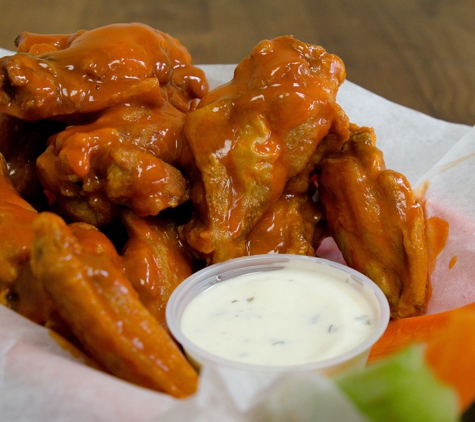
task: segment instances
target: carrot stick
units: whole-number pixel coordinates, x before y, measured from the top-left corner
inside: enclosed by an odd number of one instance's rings
[[[459,397],[461,410],[467,409],[470,404],[475,401],[475,302],[465,306],[441,313],[408,318],[390,321],[387,330],[376,344],[372,348],[368,362],[372,362],[416,343],[426,343],[425,357],[426,361],[440,379],[455,388]]]

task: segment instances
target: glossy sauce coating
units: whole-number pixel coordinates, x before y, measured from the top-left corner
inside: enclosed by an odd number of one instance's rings
[[[183,172],[192,165],[193,157],[182,136],[182,127],[187,113],[196,107],[196,102],[208,91],[208,84],[203,71],[195,67],[187,50],[174,37],[142,24],[116,24],[68,35],[41,35],[25,33],[17,38],[18,53],[1,59],[0,82],[0,112],[25,120],[57,120],[67,125],[67,129],[59,128],[46,143],[46,138],[38,141],[40,148],[35,157],[40,183],[55,197],[65,216],[71,221],[82,221],[101,227],[117,218],[120,206],[130,207],[140,216],[156,215],[165,208],[174,207],[187,200],[188,183]]]
[[[197,375],[168,334],[142,304],[132,286],[121,270],[107,254],[100,250],[91,251],[81,246],[78,239],[61,218],[51,213],[42,213],[35,220],[33,226],[35,237],[31,253],[31,266],[33,272],[48,293],[58,305],[60,314],[67,322],[85,349],[106,370],[121,378],[145,387],[168,393],[176,397],[184,397],[193,393],[197,385]]]
[[[200,97],[207,91],[207,83],[201,70],[192,67],[190,54],[177,40],[162,32],[141,24],[114,24],[87,31],[82,30],[70,35],[38,35],[30,33],[23,33],[16,39],[18,54],[2,59],[2,71],[0,75],[0,111],[28,120],[36,120],[73,114],[97,112],[135,96],[135,87],[150,78],[158,80],[167,98],[178,108],[184,111],[189,110],[191,99]]]
[[[318,171],[319,196],[324,208],[330,231],[343,255],[347,264],[366,275],[378,284],[385,294],[391,306],[391,317],[400,318],[424,314],[431,294],[430,273],[430,258],[427,245],[425,216],[423,209],[403,174],[386,169],[382,153],[375,145],[376,138],[372,129],[353,126],[350,139],[344,143],[339,151],[326,155],[319,164]]]
[[[155,215],[163,209],[176,206],[187,199],[186,192],[187,182],[180,170],[191,160],[189,150],[181,135],[185,114],[168,103],[156,108],[149,108],[142,105],[126,104],[109,109],[94,122],[70,127],[51,138],[47,149],[37,160],[38,176],[44,187],[57,196],[63,210],[70,218],[99,226],[106,224],[118,216],[118,206],[126,205],[142,216]]]
[[[161,324],[165,324],[165,311],[168,299],[175,288],[186,278],[192,274],[193,268],[191,256],[184,248],[178,236],[177,225],[173,220],[157,217],[151,217],[141,218],[128,209],[122,213],[121,218],[128,232],[129,237],[125,245],[122,253],[124,273],[137,292],[141,301],[148,310]]]
[[[319,141],[331,130],[345,136],[348,123],[347,117],[335,101],[336,93],[345,76],[345,69],[340,59],[326,52],[323,48],[306,44],[289,37],[280,37],[270,41],[262,41],[237,67],[232,81],[211,91],[200,102],[198,109],[188,115],[184,128],[186,136],[195,158],[199,174],[191,192],[191,198],[197,210],[192,221],[184,228],[184,235],[191,246],[202,253],[211,264],[245,254],[245,238],[265,213],[282,195],[288,181],[298,176],[310,162]],[[292,190],[289,194],[305,193],[309,184],[307,179],[299,191]]]

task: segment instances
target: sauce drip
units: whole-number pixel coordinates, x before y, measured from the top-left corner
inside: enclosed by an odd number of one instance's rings
[[[449,223],[445,220],[439,217],[434,216],[426,219],[426,232],[427,246],[429,257],[429,276],[434,270],[437,262],[437,258],[444,248],[446,244],[447,239],[449,235]],[[455,262],[451,265],[451,269],[455,263]]]

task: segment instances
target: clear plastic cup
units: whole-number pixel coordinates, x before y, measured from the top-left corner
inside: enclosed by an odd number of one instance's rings
[[[233,259],[225,262],[209,266],[197,272],[185,280],[175,289],[168,302],[166,311],[167,325],[171,333],[184,350],[191,363],[198,369],[205,365],[215,365],[250,371],[277,371],[282,372],[305,371],[316,371],[329,376],[351,368],[364,367],[371,348],[384,332],[388,324],[390,316],[389,306],[386,297],[378,286],[364,275],[346,266],[324,259],[306,256],[282,254],[269,254],[267,255],[256,255]],[[350,283],[370,305],[374,313],[373,330],[363,341],[341,354],[330,358],[320,359],[310,362],[285,365],[245,363],[211,353],[190,340],[182,331],[181,324],[183,314],[188,305],[194,298],[216,285],[246,274],[274,271],[283,268],[289,268],[297,274],[301,270],[324,273],[345,283]],[[338,303],[333,304],[338,307]]]

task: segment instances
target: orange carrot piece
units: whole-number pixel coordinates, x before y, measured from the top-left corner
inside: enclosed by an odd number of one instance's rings
[[[425,354],[425,358],[427,362],[441,380],[452,386],[457,390],[462,410],[466,410],[475,400],[475,307],[472,303],[472,306],[462,308],[454,312],[450,316],[450,321],[446,328],[439,335],[428,342]]]
[[[373,345],[368,359],[368,363],[387,356],[404,348],[415,343],[425,343],[438,335],[449,323],[449,316],[447,311],[439,314],[435,314],[399,319],[390,321],[386,330],[379,340]]]
[[[368,361],[369,363],[398,351],[413,344],[426,343],[425,359],[429,365],[440,379],[455,388],[459,397],[461,409],[465,410],[475,399],[475,302],[465,306],[441,313],[408,318],[390,321],[386,331],[377,343],[373,346]]]

